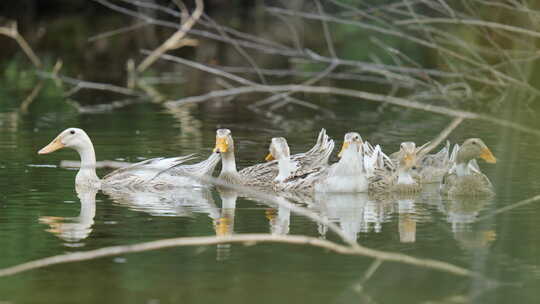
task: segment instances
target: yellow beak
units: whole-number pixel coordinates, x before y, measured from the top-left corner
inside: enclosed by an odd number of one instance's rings
[[[269,153],[265,158],[265,161],[270,161],[275,160],[275,159],[272,154],[273,153]]]
[[[65,146],[61,141],[59,137],[57,137],[50,143],[46,146],[40,150],[39,149],[38,154],[47,154],[55,151],[65,147]]]
[[[496,159],[490,150],[486,147],[487,148],[482,149],[482,154],[481,152],[480,157],[486,161],[486,162],[491,163],[496,163]]]
[[[224,153],[228,151],[228,145],[226,139],[227,138],[216,138],[216,145],[213,151],[214,152]]]
[[[277,215],[277,210],[275,209],[269,209],[265,210],[265,215],[268,220],[271,221],[275,220],[275,219]]]
[[[410,167],[414,165],[415,160],[415,156],[413,154],[409,153],[408,153],[404,156],[404,160],[405,166]]]
[[[225,217],[221,217],[216,221],[215,228],[216,236],[226,236],[230,234],[231,221],[230,219]]]
[[[340,151],[338,154],[338,157],[342,158],[341,157],[342,155],[345,150],[349,147],[350,143],[348,142],[344,142]]]

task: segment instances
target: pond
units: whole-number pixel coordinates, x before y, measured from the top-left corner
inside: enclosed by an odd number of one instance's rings
[[[234,244],[172,248],[57,265],[0,278],[0,303],[162,303],[185,302],[208,303],[272,303],[279,302],[328,303],[510,303],[537,303],[540,283],[540,241],[539,230],[540,204],[532,203],[498,213],[499,209],[536,195],[540,189],[540,142],[537,137],[484,122],[466,120],[448,138],[454,144],[470,137],[481,137],[497,157],[497,164],[480,163],[481,168],[496,187],[495,198],[451,200],[441,198],[436,188],[427,187],[418,197],[377,202],[363,195],[327,195],[297,203],[339,226],[346,236],[370,248],[444,261],[479,272],[498,283],[487,286],[482,279],[461,277],[435,270],[385,261],[372,274],[367,275],[374,259],[358,256],[347,256],[308,246],[267,243],[250,246]],[[44,94],[33,101],[38,109],[23,115],[12,100],[17,87],[0,87],[0,269],[53,255],[168,238],[250,233],[271,233],[277,235],[304,235],[341,242],[328,228],[290,210],[232,192],[183,190],[169,195],[147,194],[113,197],[100,192],[77,194],[74,187],[75,170],[59,167],[61,160],[77,160],[76,151],[64,150],[48,155],[38,155],[37,151],[51,141],[61,130],[72,126],[84,129],[92,138],[98,159],[134,162],[152,157],[185,155],[195,153],[204,159],[214,148],[216,128],[231,128],[235,140],[238,168],[264,161],[271,137],[286,136],[293,153],[307,151],[323,126],[339,147],[347,131],[358,131],[365,140],[381,145],[388,154],[398,149],[401,142],[410,141],[422,144],[435,138],[452,120],[448,117],[391,106],[381,109],[379,104],[334,97],[324,107],[332,114],[295,107],[286,107],[272,115],[252,111],[239,103],[187,105],[175,110],[151,103],[135,104],[111,111],[79,112],[67,105],[67,101],[56,94]],[[529,115],[510,109],[503,109],[500,116],[537,128],[540,124]],[[107,100],[104,96],[94,92],[80,98]],[[320,102],[327,97],[305,95]],[[98,175],[103,176],[109,170],[99,169]],[[335,150],[330,161],[338,160]]]

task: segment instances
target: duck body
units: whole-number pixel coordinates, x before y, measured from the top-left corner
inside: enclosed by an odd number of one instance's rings
[[[267,157],[268,162],[254,165],[237,171],[234,153],[234,142],[230,130],[226,129],[220,129],[216,131],[216,146],[214,151],[220,153],[222,158],[222,169],[219,178],[223,181],[227,183],[266,188],[271,188],[273,185],[273,180],[279,175],[280,165],[278,161]],[[295,170],[308,171],[315,168],[327,166],[329,157],[334,147],[334,142],[326,135],[326,131],[322,129],[313,148],[306,152],[293,155],[290,159],[291,161],[290,166],[294,166]]]
[[[369,183],[367,174],[365,168],[364,159],[363,144],[359,134],[355,132],[350,132],[345,135],[344,143],[347,143],[340,154],[340,160],[328,168],[320,182],[316,183],[315,190],[317,192],[348,193],[358,193],[367,192]]]
[[[139,162],[126,167],[118,169],[108,174],[102,180],[98,177],[95,170],[96,164],[96,160],[94,148],[90,139],[84,130],[76,128],[68,128],[61,133],[48,145],[38,152],[40,154],[47,154],[63,148],[71,148],[77,151],[81,158],[81,166],[75,178],[75,183],[77,187],[95,188],[95,189],[106,188],[143,188],[147,187],[152,188],[191,186],[194,180],[186,175],[181,177],[177,173],[182,170],[186,170],[196,176],[199,176],[211,173],[219,161],[219,155],[212,155],[206,160],[200,163],[191,165],[183,165],[187,161],[193,159],[193,155],[169,158],[154,158]]]
[[[493,186],[486,175],[481,172],[475,158],[481,158],[485,160],[489,163],[496,163],[496,159],[492,153],[482,140],[478,138],[470,138],[465,141],[461,147],[456,145],[450,158],[453,163],[452,167],[448,171],[442,180],[440,190],[443,195],[454,196],[489,196],[494,195]]]
[[[288,146],[284,138],[276,138],[272,140],[272,144],[270,148],[271,154],[278,155],[278,160],[283,166],[280,165],[278,177],[274,181],[274,190],[279,191],[317,192],[336,193],[350,193],[367,192],[368,188],[368,179],[364,169],[362,145],[362,141],[360,135],[354,131],[346,134],[342,149],[339,154],[340,158],[339,162],[327,167],[320,166],[306,170],[293,170],[286,164],[291,161],[288,157]],[[278,145],[278,141],[282,144]]]
[[[420,192],[422,188],[420,176],[412,170],[416,163],[416,153],[419,151],[413,142],[405,142],[401,144],[400,150],[392,155],[395,167],[383,167],[376,171],[374,175],[370,178],[369,193],[376,195],[392,194],[405,195],[414,194]]]
[[[452,173],[445,176],[441,187],[441,193],[450,196],[476,195],[477,196],[491,196],[495,194],[493,187],[487,176],[482,173],[475,172],[471,174],[464,176],[459,176],[455,173]]]

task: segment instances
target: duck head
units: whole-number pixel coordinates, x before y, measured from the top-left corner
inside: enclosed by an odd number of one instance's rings
[[[341,149],[339,153],[338,152],[338,157],[342,157],[344,153],[350,149],[355,151],[356,153],[360,153],[363,142],[361,137],[359,133],[355,132],[348,132],[350,133],[346,133],[344,137],[344,141]]]
[[[290,156],[290,150],[287,142],[285,138],[281,137],[274,137],[276,138],[272,138],[271,143],[269,147],[269,153],[265,158],[266,161],[276,160],[283,159],[288,159]]]
[[[219,153],[225,153],[229,151],[233,151],[234,149],[234,143],[232,138],[231,131],[228,129],[218,129],[216,132],[216,142],[215,147],[212,152]]]
[[[484,159],[487,163],[496,163],[496,159],[490,150],[481,139],[477,138],[471,138],[466,140],[465,140],[458,153],[456,162],[460,163],[464,163],[476,158],[480,158]]]
[[[49,144],[38,151],[38,154],[47,154],[63,148],[71,148],[80,151],[86,148],[91,145],[91,141],[87,134],[81,129],[77,128],[68,128],[62,132],[52,141]]]
[[[417,152],[418,150],[414,142],[404,142],[400,144],[400,149],[399,154],[400,152],[399,167],[402,168],[409,169],[415,167],[417,159]]]

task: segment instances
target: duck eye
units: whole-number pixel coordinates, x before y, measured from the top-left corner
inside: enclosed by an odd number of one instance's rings
[[[70,133],[71,134],[75,134],[75,130],[71,130]]]

